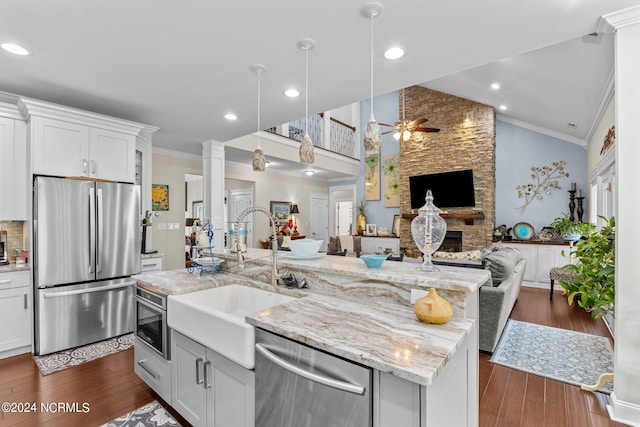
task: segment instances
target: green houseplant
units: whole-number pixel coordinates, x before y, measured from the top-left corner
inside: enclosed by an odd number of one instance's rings
[[[568,291],[568,303],[571,304],[575,301],[596,319],[608,314],[615,315],[614,307],[615,285],[615,249],[614,245],[615,229],[615,220],[613,216],[609,219],[602,217],[606,224],[599,230],[592,226],[588,233],[584,235],[584,239],[580,240],[570,254],[578,258],[577,264],[570,264],[563,267],[563,268],[575,271],[575,278],[572,282],[560,281],[561,286]]]
[[[559,217],[555,218],[551,224],[555,232],[565,240],[570,241],[577,241],[581,236],[585,236],[595,229],[595,227],[592,223],[577,222],[571,219],[569,212]]]

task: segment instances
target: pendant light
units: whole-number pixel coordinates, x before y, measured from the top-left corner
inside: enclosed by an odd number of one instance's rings
[[[315,42],[310,39],[306,39],[298,42],[297,46],[305,52],[305,133],[300,145],[299,154],[300,162],[304,164],[314,164],[314,146],[308,134],[308,123],[309,119],[308,106],[308,74],[309,64],[308,66],[309,51],[315,47]]]
[[[257,126],[258,146],[254,152],[252,158],[252,166],[254,171],[261,172],[265,171],[265,159],[263,151],[260,143],[261,137],[260,138],[261,125],[260,118],[261,102],[260,104],[261,96],[261,74],[266,71],[266,66],[259,64],[251,66],[251,70],[257,74],[258,83],[257,98]]]
[[[370,19],[371,27],[370,63],[370,99],[371,115],[365,131],[364,140],[365,151],[379,151],[381,142],[381,135],[379,126],[374,117],[373,92],[373,84],[374,80],[373,76],[374,44],[374,38],[373,23],[374,19],[382,13],[382,6],[376,2],[363,7],[361,11],[362,15]]]

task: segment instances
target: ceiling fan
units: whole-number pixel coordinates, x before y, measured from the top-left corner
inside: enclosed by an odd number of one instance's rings
[[[394,132],[398,132],[400,142],[408,140],[413,132],[440,132],[439,128],[423,127],[419,126],[428,121],[426,118],[419,118],[411,121],[405,118],[405,102],[404,89],[402,89],[402,120],[397,121],[392,125],[381,123],[379,124],[384,126],[393,127],[394,129],[382,133],[382,135]]]

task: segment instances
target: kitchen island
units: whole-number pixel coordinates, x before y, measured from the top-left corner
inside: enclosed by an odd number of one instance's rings
[[[415,271],[416,264],[386,261],[381,269],[367,269],[362,261],[356,258],[324,256],[308,260],[296,260],[283,253],[278,256],[279,267],[288,269],[300,279],[305,277],[309,289],[273,288],[269,282],[271,262],[268,250],[251,249],[245,255],[247,261],[243,269],[237,269],[235,254],[215,254],[226,259],[223,271],[215,275],[206,274],[201,277],[182,270],[141,274],[136,278],[140,286],[170,295],[232,284],[241,284],[299,297],[293,301],[245,316],[246,322],[260,328],[339,357],[373,369],[373,398],[374,426],[401,425],[477,425],[478,378],[477,309],[478,288],[490,278],[488,271],[441,266],[441,272],[425,273]],[[445,325],[429,325],[418,321],[413,312],[411,301],[412,289],[424,292],[433,286],[454,306],[454,317]]]

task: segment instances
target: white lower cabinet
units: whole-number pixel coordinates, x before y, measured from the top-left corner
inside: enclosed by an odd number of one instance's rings
[[[162,256],[151,257],[149,256],[144,256],[141,260],[141,273],[152,271],[162,271],[162,266],[163,260]]]
[[[542,286],[549,286],[550,281],[549,272],[552,267],[562,267],[570,262],[569,255],[571,248],[569,245],[524,243],[506,243],[505,241],[504,246],[518,249],[527,261],[526,269],[523,277],[523,281],[533,285]]]
[[[134,336],[134,372],[149,385],[165,402],[170,403],[172,396],[172,389],[171,362],[165,359],[159,354],[153,350],[145,343]]]
[[[255,423],[255,376],[253,370],[248,370],[176,331],[171,331],[172,407],[194,426],[235,427],[252,427]]]
[[[7,357],[31,351],[32,337],[31,323],[32,313],[32,304],[30,280],[30,271],[20,271],[0,273],[0,325],[4,325],[0,328],[0,357]]]
[[[399,238],[385,237],[364,237],[364,235],[361,239],[361,248],[363,253],[375,253],[379,251],[384,251],[388,248],[392,250],[392,253],[397,255],[400,251],[399,244]]]

